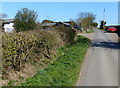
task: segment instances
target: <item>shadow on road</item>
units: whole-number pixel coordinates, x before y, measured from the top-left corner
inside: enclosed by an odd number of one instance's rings
[[[116,49],[120,49],[120,43],[114,42],[96,42],[98,43],[94,43],[93,42],[92,47],[99,47],[103,48]]]

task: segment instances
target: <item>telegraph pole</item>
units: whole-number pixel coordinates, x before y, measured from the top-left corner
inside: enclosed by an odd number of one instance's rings
[[[104,7],[103,14],[103,20],[101,22],[100,28],[103,29],[105,28],[105,23],[106,25],[105,18],[105,9]]]
[[[104,7],[103,14],[103,21],[105,21],[105,9]]]

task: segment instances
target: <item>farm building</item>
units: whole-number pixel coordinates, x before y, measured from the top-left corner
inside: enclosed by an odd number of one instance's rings
[[[13,28],[14,24],[14,20],[12,19],[6,19],[2,20],[2,22],[3,26],[2,24],[3,30],[3,32],[10,33],[12,33],[14,30],[14,26]]]
[[[55,22],[47,23],[48,22],[42,24],[43,29],[52,29],[52,27],[58,26],[62,26],[60,25],[67,27],[78,30],[82,30],[82,28],[76,24],[76,25],[71,24],[71,22]]]

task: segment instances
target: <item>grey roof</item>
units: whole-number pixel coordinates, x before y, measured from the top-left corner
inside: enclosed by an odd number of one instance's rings
[[[42,26],[52,26],[57,24],[55,23],[46,23],[42,24]]]
[[[12,19],[3,19],[2,22],[11,22],[15,20]]]

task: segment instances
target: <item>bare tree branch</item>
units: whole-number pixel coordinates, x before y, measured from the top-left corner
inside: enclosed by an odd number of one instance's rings
[[[7,18],[7,14],[3,13],[0,13],[0,19]]]

